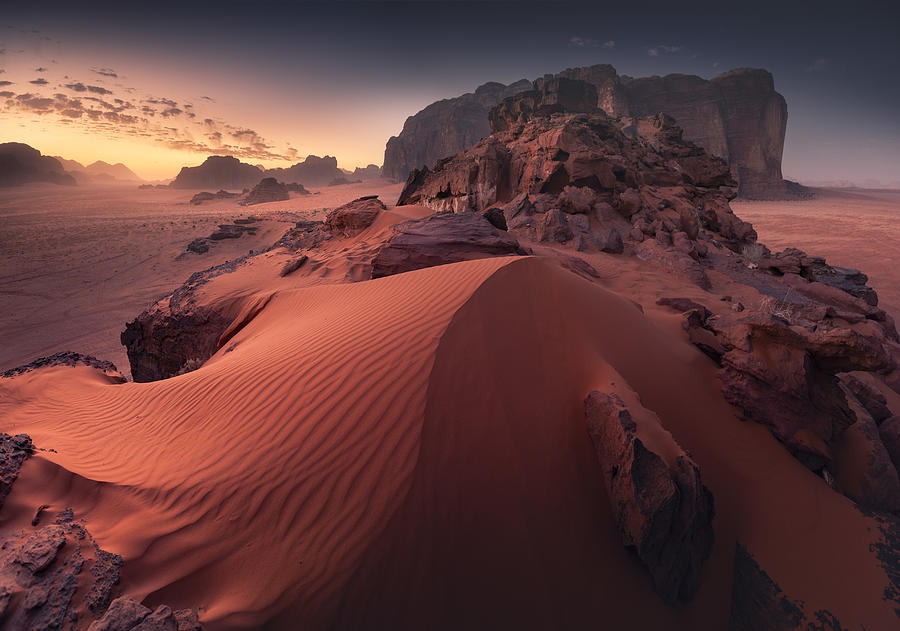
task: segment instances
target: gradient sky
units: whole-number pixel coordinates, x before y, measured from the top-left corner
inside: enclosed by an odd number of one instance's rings
[[[622,75],[643,76],[681,72],[709,78],[734,67],[761,67],[770,70],[790,109],[784,160],[785,176],[805,181],[830,180],[875,181],[900,187],[900,12],[893,3],[783,2],[749,3],[620,2],[615,9],[598,2],[291,2],[144,3],[139,9],[124,3],[16,3],[0,12],[0,139],[25,142],[48,154],[89,162],[124,162],[148,179],[172,177],[182,165],[199,163],[210,153],[231,153],[248,162],[282,167],[310,154],[334,154],[345,169],[382,162],[385,140],[401,130],[405,118],[437,99],[456,96],[492,79],[506,83],[580,65],[612,63]]]

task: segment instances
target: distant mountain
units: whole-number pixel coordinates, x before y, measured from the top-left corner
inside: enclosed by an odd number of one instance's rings
[[[178,189],[224,189],[229,190],[248,188],[256,186],[265,175],[264,171],[255,166],[241,162],[232,156],[210,156],[198,167],[183,167],[178,175],[169,186]]]
[[[321,187],[354,180],[363,180],[381,177],[381,168],[376,165],[369,165],[364,168],[356,168],[353,172],[338,168],[336,157],[308,155],[306,159],[287,168],[275,168],[266,170],[259,166],[244,163],[231,156],[211,156],[199,167],[184,167],[172,183],[172,188],[193,189],[240,189],[256,186],[263,177],[272,177],[289,184],[294,183],[310,187]]]
[[[59,160],[49,156],[44,156],[37,150],[25,144],[19,143],[2,143],[0,147],[0,187],[16,186],[33,182],[48,182],[63,185],[77,185],[74,177],[66,172]]]
[[[310,154],[304,161],[287,168],[268,169],[267,174],[285,182],[293,182],[313,187],[326,186],[334,180],[345,176],[344,172],[338,168],[336,158],[331,156],[320,157]]]
[[[65,169],[73,175],[79,180],[134,181],[144,181],[123,163],[111,164],[104,161],[96,161],[87,166],[85,166],[74,160],[68,160],[56,155],[56,159],[60,161]]]

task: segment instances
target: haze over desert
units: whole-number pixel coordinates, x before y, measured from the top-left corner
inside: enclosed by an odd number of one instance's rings
[[[143,8],[117,5],[10,7],[0,24],[0,628],[15,631],[144,631],[362,629],[890,630],[900,623],[900,133],[895,111],[900,34],[893,8],[820,4],[813,13],[791,5],[610,7],[578,2],[185,3]]]

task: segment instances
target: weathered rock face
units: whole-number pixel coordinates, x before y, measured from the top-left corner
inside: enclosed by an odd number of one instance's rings
[[[278,181],[273,177],[265,177],[238,203],[245,206],[271,202],[289,200],[290,194],[288,187],[284,184]]]
[[[6,371],[0,376],[10,378],[36,369],[53,366],[86,366],[94,368],[104,373],[114,383],[120,383],[126,381],[125,377],[121,374],[113,363],[105,360],[101,360],[95,357],[70,351],[66,351],[39,358],[29,363]]]
[[[264,172],[256,166],[240,162],[237,158],[230,156],[210,156],[198,167],[183,167],[178,175],[170,185],[174,189],[241,189],[254,186],[264,177]]]
[[[684,131],[684,137],[702,147],[711,154],[725,159],[739,184],[739,195],[750,198],[774,198],[795,196],[797,189],[783,182],[781,164],[788,109],[783,97],[775,91],[772,75],[764,70],[744,69],[732,70],[709,80],[690,75],[673,75],[635,79],[618,75],[611,65],[598,65],[567,69],[556,75],[547,75],[519,91],[542,90],[548,83],[564,79],[588,82],[596,88],[598,107],[611,116],[645,117],[663,113],[670,115]],[[400,136],[389,140],[385,155],[384,176],[402,180],[414,168],[430,167],[440,160],[467,149],[490,133],[478,109],[468,106],[468,116],[457,116],[450,124],[449,117],[459,108],[467,107],[471,99],[464,96],[439,102],[408,119]]]
[[[120,336],[121,343],[126,347],[133,380],[138,383],[168,378],[196,368],[215,353],[219,346],[219,339],[233,321],[236,314],[226,313],[221,307],[215,308],[197,302],[197,290],[214,277],[234,270],[245,261],[245,257],[194,274],[176,291],[156,303],[127,324]]]
[[[736,250],[755,241],[756,235],[751,226],[735,217],[727,203],[735,184],[725,163],[685,140],[671,119],[663,115],[642,119],[611,119],[596,107],[589,113],[566,113],[568,105],[583,110],[594,97],[592,85],[574,80],[560,79],[544,82],[541,91],[523,92],[506,100],[491,113],[491,121],[498,131],[455,157],[439,162],[434,169],[413,170],[399,199],[398,204],[423,204],[440,211],[489,213],[493,207],[502,210],[508,230],[524,239],[564,243],[572,242],[578,250],[622,251],[625,241],[639,246],[639,255],[687,274],[702,287],[708,285],[699,263],[713,241]],[[642,243],[654,238],[659,244]]]
[[[497,229],[485,218],[473,213],[443,213],[397,224],[393,229],[394,234],[378,251],[372,262],[372,279],[428,267],[467,260],[500,256],[525,255],[517,241]]]
[[[287,168],[278,168],[266,170],[266,175],[273,177],[285,182],[301,184],[314,187],[327,186],[332,181],[345,175],[337,166],[337,159],[332,156],[321,157],[309,154],[305,160]]]
[[[712,521],[714,515],[713,496],[701,480],[699,468],[661,426],[655,429],[660,441],[668,443],[662,452],[655,451],[639,437],[638,425],[629,410],[617,395],[594,390],[585,400],[586,421],[604,476],[611,506],[623,544],[634,549],[651,574],[656,592],[667,604],[675,605],[689,601],[699,587],[701,567],[711,552],[714,537]]]
[[[4,628],[20,631],[45,631],[49,629],[90,629],[94,630],[167,629],[174,631],[201,631],[197,610],[180,610],[174,613],[169,607],[160,606],[153,613],[129,597],[113,598],[117,589],[122,561],[121,556],[102,550],[82,523],[77,522],[71,509],[60,510],[52,522],[42,524],[42,517],[48,522],[43,506],[38,509],[29,528],[4,532],[0,549],[0,622]],[[35,450],[28,435],[11,436],[0,433],[0,509],[23,463]],[[136,626],[143,621],[150,623],[141,627]]]
[[[478,87],[475,92],[433,103],[415,115],[408,118],[399,136],[390,138],[387,142],[382,172],[384,177],[400,180],[404,180],[412,169],[432,165],[439,159],[453,155],[459,151],[470,147],[490,133],[488,112],[503,99],[520,91],[532,89],[532,83],[523,79],[508,86],[493,82]]]
[[[333,231],[349,235],[369,227],[375,220],[380,212],[386,209],[384,205],[376,196],[365,196],[334,209],[326,215],[325,224]]]
[[[382,177],[382,168],[379,166],[374,164],[370,164],[365,167],[356,167],[350,177],[354,180],[358,180],[363,181]]]
[[[47,182],[63,185],[76,185],[77,183],[73,176],[65,172],[59,160],[49,156],[44,156],[37,150],[25,144],[9,142],[0,144],[0,187],[17,186],[32,182]]]

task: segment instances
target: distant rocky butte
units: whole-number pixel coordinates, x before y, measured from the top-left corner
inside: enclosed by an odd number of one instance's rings
[[[645,116],[663,113],[670,115],[684,131],[684,137],[727,161],[739,185],[739,196],[747,198],[782,198],[794,196],[803,189],[783,179],[781,165],[787,118],[787,106],[783,97],[775,91],[772,75],[763,69],[735,69],[708,80],[692,75],[673,74],[662,77],[634,78],[618,74],[610,64],[567,69],[556,75],[546,75],[533,83],[522,79],[508,86],[488,82],[473,93],[437,102],[408,118],[399,136],[389,139],[386,146],[383,171],[385,176],[403,181],[412,169],[432,166],[439,160],[469,148],[490,133],[487,112],[506,97],[536,87],[554,76],[587,81],[597,88],[597,105],[610,116]]]
[[[49,156],[44,156],[37,150],[25,144],[11,142],[0,144],[0,187],[16,186],[34,182],[46,182],[64,185],[77,185],[75,178],[66,172],[59,160]]]
[[[381,176],[381,168],[374,164],[351,172],[339,168],[335,157],[309,155],[305,160],[287,168],[275,168],[266,170],[262,167],[241,162],[233,156],[210,156],[202,165],[195,167],[184,167],[171,184],[172,188],[187,189],[240,189],[255,187],[264,177],[271,177],[288,184],[299,184],[312,187],[321,187],[331,185],[334,181],[344,180],[351,175],[356,180],[373,179]]]

